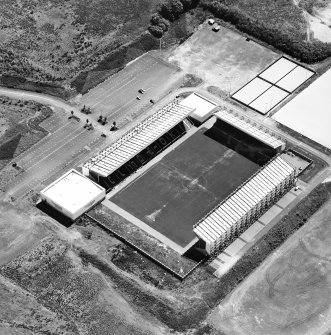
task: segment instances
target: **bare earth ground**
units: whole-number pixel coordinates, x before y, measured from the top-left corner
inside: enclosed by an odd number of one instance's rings
[[[196,33],[173,51],[168,60],[180,66],[184,71],[194,74],[208,82],[209,85],[215,86],[228,93],[236,91],[238,89],[259,73],[272,62],[279,57],[279,55],[252,41],[247,42],[244,37],[222,26],[219,32],[213,32],[208,24],[204,23]]]
[[[313,335],[325,334],[331,330],[331,311],[330,307],[331,287],[331,228],[330,223],[331,213],[330,200],[297,232],[288,240],[229,296],[210,316],[208,320],[216,328],[228,335],[252,334],[256,335],[263,334],[278,335],[289,334],[294,335],[298,334]]]
[[[293,2],[303,8],[308,28],[309,39],[310,38],[320,39],[323,42],[331,43],[331,0],[316,0],[312,1],[302,0],[297,0]]]
[[[19,211],[12,206],[4,203],[0,203],[0,266],[13,259],[19,255],[25,252],[33,245],[48,233],[48,231],[44,224],[46,218],[32,210],[28,210],[25,208],[23,213],[23,208]]]
[[[67,230],[46,217],[36,209],[25,210],[26,214],[21,214],[22,208],[18,209],[11,206],[2,204],[0,210],[0,333],[5,335],[18,334],[101,334],[165,334],[167,329],[147,313],[138,310],[134,307],[134,303],[118,290],[113,282],[98,270],[82,262],[77,248],[84,248],[89,252],[114,254],[119,242],[107,236],[103,236],[101,246],[98,242],[98,232],[93,235],[93,242],[89,242],[87,247],[85,240],[77,230]]]

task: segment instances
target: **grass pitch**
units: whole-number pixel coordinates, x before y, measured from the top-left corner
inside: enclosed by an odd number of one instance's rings
[[[118,205],[184,248],[195,236],[192,230],[192,226],[217,204],[225,198],[243,182],[249,178],[254,172],[258,170],[259,166],[241,155],[211,138],[210,132],[216,130],[202,128],[165,157],[144,174],[115,195],[111,200]]]

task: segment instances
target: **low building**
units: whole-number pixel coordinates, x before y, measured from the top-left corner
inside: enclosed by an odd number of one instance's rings
[[[56,180],[40,192],[41,199],[55,209],[74,221],[80,216],[99,202],[105,198],[105,189],[77,171],[72,169]]]
[[[192,93],[187,97],[180,102],[180,105],[187,107],[192,109],[190,116],[191,117],[201,123],[202,123],[212,116],[214,111],[215,111],[216,107],[218,107],[217,103],[216,103],[201,95],[196,93]]]

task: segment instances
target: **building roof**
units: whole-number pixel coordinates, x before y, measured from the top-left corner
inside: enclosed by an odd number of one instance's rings
[[[181,105],[189,107],[194,109],[194,115],[196,115],[201,118],[202,118],[207,115],[216,107],[217,107],[217,104],[206,98],[196,93],[192,93],[186,98],[180,102]]]
[[[280,147],[285,146],[285,142],[273,135],[260,128],[249,122],[243,117],[242,118],[240,114],[223,109],[216,112],[215,115],[222,120],[228,123],[241,130],[262,142],[275,149]]]
[[[97,155],[84,164],[84,167],[102,176],[106,177],[115,171],[128,161],[163,135],[188,116],[188,115],[195,109],[172,102],[149,117],[135,127],[110,146],[102,151]]]
[[[76,171],[77,170],[72,169],[56,180],[40,192],[42,195],[50,200],[54,203],[72,213],[74,213],[80,209],[87,206],[88,204],[101,194],[105,192],[105,189],[88,178]]]
[[[271,161],[254,175],[243,185],[223,201],[195,225],[193,231],[202,239],[208,241],[214,241],[228,231],[253,208],[270,194],[283,181],[296,171],[278,155],[277,157]]]

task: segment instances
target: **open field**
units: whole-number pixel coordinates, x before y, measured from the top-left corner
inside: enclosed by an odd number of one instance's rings
[[[193,240],[195,236],[192,230],[192,226],[254,173],[260,166],[217,141],[217,129],[202,128],[172,151],[145,173],[137,178],[125,188],[116,193],[110,200],[183,247]]]
[[[5,97],[0,97],[0,170],[11,160],[32,146],[47,134],[47,131],[39,126],[40,123],[51,115],[52,115],[52,110],[48,107],[32,101],[22,101]]]
[[[1,231],[0,240],[0,267],[25,252],[49,233],[49,231],[45,223],[45,218],[32,210],[27,210],[23,213],[12,206],[4,203],[0,203],[0,233]]]
[[[297,232],[289,239],[249,277],[226,299],[216,308],[209,318],[209,322],[218,329],[228,335],[252,334],[256,335],[263,334],[277,335],[286,334],[299,334],[312,335],[327,334],[331,329],[331,316],[330,303],[331,289],[330,285],[331,273],[331,231],[330,224],[331,210],[329,201],[313,216],[309,220],[302,229]]]
[[[182,75],[178,68],[157,58],[155,53],[151,52],[142,56],[130,64],[121,71],[103,82],[82,96],[79,102],[80,108],[84,105],[91,107],[93,114],[89,117],[97,120],[100,114],[108,118],[109,123],[116,120],[119,127],[139,115],[141,111],[151,106],[150,99],[156,101],[170,91]],[[142,95],[137,92],[142,87],[146,92]],[[136,99],[137,95],[141,97],[141,101]],[[159,82],[162,77],[162,83]]]
[[[211,85],[218,87],[223,91],[228,93],[236,91],[263,70],[267,66],[280,56],[279,55],[256,43],[251,41],[248,42],[244,37],[222,26],[219,32],[213,32],[206,22],[199,30],[195,33],[183,44],[175,49],[169,57],[168,60],[177,64],[185,71],[196,75],[206,81]]]
[[[44,2],[39,0],[32,2],[27,0],[19,1],[6,1],[1,3],[1,40],[3,46],[0,51],[3,60],[2,75],[12,75],[35,81],[63,85],[70,82],[72,78],[82,70],[96,65],[111,51],[133,40],[146,30],[149,23],[150,16],[155,10],[155,6],[159,1],[136,0],[122,1],[93,0],[88,2],[76,0],[69,2],[64,0]]]
[[[330,130],[329,126],[331,121],[330,117],[329,108],[331,102],[329,93],[329,85],[331,78],[331,70],[329,70],[315,81],[307,88],[278,111],[273,117],[275,120],[313,140],[318,143],[330,149],[331,149],[331,143]]]
[[[101,272],[95,268],[92,268],[77,255],[77,251],[70,250],[67,244],[53,236],[46,238],[37,246],[23,256],[19,257],[2,267],[0,279],[0,291],[3,297],[4,292],[11,298],[8,302],[1,299],[1,319],[5,321],[0,324],[5,333],[13,329],[19,332],[21,328],[28,330],[28,334],[48,333],[57,334],[127,334],[138,335],[166,334],[166,327],[148,314],[139,313],[135,308],[132,301],[127,301],[127,297],[114,288],[114,284]],[[23,291],[26,297],[22,299]]]

